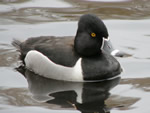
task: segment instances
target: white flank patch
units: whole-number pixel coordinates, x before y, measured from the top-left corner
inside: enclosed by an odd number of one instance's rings
[[[83,87],[83,86],[77,89],[75,89],[77,96],[77,100],[76,101],[81,104],[83,102],[82,99]]]
[[[74,67],[67,67],[60,65],[56,64],[53,62],[46,56],[39,52],[35,50],[32,50],[28,52],[25,58],[25,61],[26,67],[37,74],[38,74],[45,77],[58,80],[73,81],[83,81],[83,78],[81,66],[81,58],[78,60]]]
[[[114,56],[120,51],[116,49],[112,51],[111,54],[112,55]]]

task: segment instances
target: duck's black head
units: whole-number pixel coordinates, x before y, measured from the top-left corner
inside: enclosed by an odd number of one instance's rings
[[[100,54],[100,50],[103,44],[103,38],[108,38],[108,33],[107,29],[105,25],[102,21],[101,19],[96,16],[92,14],[86,14],[82,16],[81,17],[78,23],[78,27],[76,35],[74,44],[75,50],[79,55],[84,56],[92,56]]]

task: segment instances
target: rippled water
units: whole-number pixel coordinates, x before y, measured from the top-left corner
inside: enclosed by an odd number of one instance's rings
[[[77,112],[75,113],[82,112],[86,113],[90,112],[109,113],[149,113],[150,109],[149,107],[150,103],[149,99],[150,95],[150,53],[148,49],[150,48],[149,41],[150,43],[150,17],[149,13],[150,9],[150,0],[0,0],[0,77],[1,75],[0,84],[0,113],[16,113],[21,112],[25,113],[29,112],[36,113],[48,112],[51,113],[66,112],[70,113]],[[21,40],[25,40],[29,37],[54,35],[57,36],[66,36],[75,35],[77,27],[77,22],[80,16],[86,13],[94,13],[104,20],[109,32],[110,37],[114,46],[119,49],[133,55],[131,57],[123,58],[117,58],[120,62],[124,69],[124,71],[121,76],[121,81],[118,77],[114,80],[95,84],[72,83],[48,80],[35,75],[32,73],[25,70],[20,72],[25,76],[23,76],[13,68],[19,65],[18,59],[18,54],[11,45],[12,38],[17,38]],[[120,83],[118,85],[119,79]]]

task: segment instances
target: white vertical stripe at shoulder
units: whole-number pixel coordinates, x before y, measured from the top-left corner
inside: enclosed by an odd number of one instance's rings
[[[57,64],[53,62],[46,56],[39,52],[35,50],[32,50],[28,52],[25,58],[25,63],[27,68],[32,71],[35,72],[35,73],[45,77],[58,80],[73,81],[83,81],[83,78],[81,64],[81,58],[78,60],[74,67],[68,67],[60,65]]]

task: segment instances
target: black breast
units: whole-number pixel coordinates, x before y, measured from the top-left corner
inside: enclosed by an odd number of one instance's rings
[[[107,54],[103,52],[101,52],[103,53],[98,56],[96,56],[89,58],[83,58],[82,61],[82,66],[84,78],[84,80],[101,80],[111,78],[121,73],[122,70],[120,65],[118,61],[113,57],[112,56]]]

